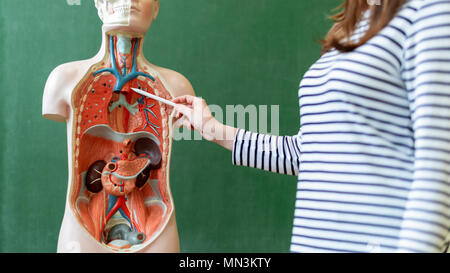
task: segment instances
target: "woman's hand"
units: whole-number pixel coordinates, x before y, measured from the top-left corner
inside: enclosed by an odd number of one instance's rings
[[[214,141],[215,139],[214,130],[211,129],[216,126],[220,126],[218,121],[213,117],[209,108],[206,103],[202,98],[197,97],[188,95],[183,95],[185,96],[178,97],[172,100],[176,105],[174,108],[174,116],[176,120],[176,124],[183,126],[187,128],[196,130],[200,132],[203,138],[210,141]]]
[[[234,138],[236,133],[236,129],[232,127],[224,125],[218,121],[212,116],[211,112],[204,99],[197,97],[188,95],[184,95],[171,100],[176,104],[173,110],[176,121],[175,124],[179,126],[183,126],[192,130],[193,129],[199,131],[204,139],[214,142],[230,150],[232,150]]]

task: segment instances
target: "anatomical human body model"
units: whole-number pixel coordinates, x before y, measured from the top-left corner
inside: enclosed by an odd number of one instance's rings
[[[128,240],[112,241],[108,240],[110,230],[120,224],[128,224],[131,231],[136,232],[136,236],[141,236],[137,244],[150,243],[164,228],[173,210],[173,204],[168,185],[168,161],[171,144],[171,131],[166,106],[129,90],[132,87],[141,88],[147,92],[169,98],[173,96],[158,76],[147,67],[137,65],[137,55],[140,39],[127,37],[121,34],[116,36],[108,35],[109,46],[108,59],[92,67],[72,94],[72,102],[74,109],[74,152],[73,163],[74,179],[69,200],[76,217],[96,240],[114,248],[133,249],[133,243]]]
[[[58,252],[76,251],[89,252],[179,252],[178,236],[174,213],[174,205],[169,182],[170,157],[172,144],[172,117],[168,106],[131,90],[135,88],[169,100],[183,94],[194,94],[188,80],[176,72],[150,64],[142,54],[144,35],[159,10],[159,2],[155,0],[103,0],[97,0],[96,5],[103,22],[103,39],[101,51],[92,59],[61,65],[52,72],[45,87],[43,103],[43,116],[50,119],[67,122],[69,161],[69,183],[65,214],[59,237]]]

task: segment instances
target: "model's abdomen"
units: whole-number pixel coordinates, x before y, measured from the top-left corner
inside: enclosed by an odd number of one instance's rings
[[[74,112],[73,133],[73,179],[70,191],[70,200],[71,208],[79,222],[92,237],[97,242],[107,248],[118,251],[137,251],[150,244],[164,229],[173,211],[173,203],[168,180],[171,140],[171,131],[166,106],[156,101],[133,92],[130,88],[138,88],[168,99],[173,98],[159,77],[136,65],[135,51],[129,55],[134,58],[133,65],[127,71],[117,66],[115,57],[104,64],[94,65],[77,87],[72,98]]]

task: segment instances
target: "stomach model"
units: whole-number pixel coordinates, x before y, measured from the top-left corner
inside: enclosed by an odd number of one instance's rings
[[[109,36],[109,53],[102,62],[92,66],[90,70],[76,88],[72,95],[73,117],[73,178],[69,195],[71,208],[82,227],[102,246],[113,251],[138,251],[153,242],[164,229],[173,211],[173,202],[169,185],[169,166],[172,137],[171,125],[164,105],[134,92],[129,88],[139,88],[145,91],[170,100],[172,95],[154,70],[146,65],[138,65],[137,55],[140,39]]]

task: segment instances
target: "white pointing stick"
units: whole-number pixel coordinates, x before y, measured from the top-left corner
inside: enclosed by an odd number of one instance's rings
[[[151,94],[139,89],[135,88],[131,88],[133,91],[144,96],[154,99],[161,102],[169,105],[173,107],[175,107],[176,104],[171,101],[165,99],[155,95]]]

